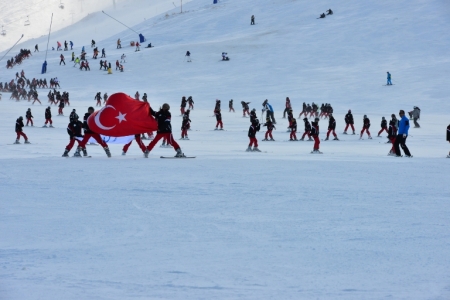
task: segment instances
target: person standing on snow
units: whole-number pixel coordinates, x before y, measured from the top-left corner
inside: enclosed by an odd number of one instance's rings
[[[269,139],[268,139],[270,136],[270,141],[274,141],[272,133],[273,129],[276,129],[272,122],[271,123],[270,118],[266,118],[266,123],[262,125],[267,127],[267,130],[265,134],[265,139],[262,140],[265,141],[269,141]]]
[[[140,134],[136,134],[135,137],[136,142],[144,154],[146,149],[146,148],[144,144],[141,139]],[[125,156],[127,152],[130,145],[132,144],[133,140],[130,141],[130,142],[124,145],[122,155]]]
[[[420,119],[420,113],[421,109],[416,106],[414,106],[413,111],[409,112],[410,118],[412,118],[415,126],[414,128],[420,128],[420,126],[417,120]]]
[[[261,152],[258,147],[258,142],[256,138],[256,131],[257,133],[260,129],[260,124],[258,118],[254,119],[253,118],[251,126],[249,127],[248,136],[250,140],[250,142],[247,149],[245,150],[248,152]],[[253,144],[253,148],[252,150],[252,146]]]
[[[274,117],[274,111],[271,105],[269,104],[267,98],[262,104],[264,108],[263,109],[263,113],[265,110],[266,114],[266,118],[269,117],[273,123],[274,124],[276,124],[276,121]]]
[[[60,57],[60,66],[62,62],[63,63],[65,64],[63,65],[67,65],[65,63],[65,58],[63,54],[61,54]]]
[[[233,105],[233,100],[232,98],[229,102],[229,112],[231,112],[231,111],[235,112]]]
[[[328,128],[327,137],[326,136],[325,140],[329,140],[329,136],[331,132],[332,133],[334,137],[333,141],[334,140],[339,140],[336,133],[335,134],[336,123],[335,119],[332,114],[331,112],[328,116],[329,116],[329,124]]]
[[[392,114],[392,119],[390,120],[388,132],[388,137],[389,141],[392,145],[390,152],[389,151],[388,155],[395,156],[396,155],[394,146],[396,138],[397,132],[398,121],[395,116],[395,114]]]
[[[289,141],[297,141],[296,133],[297,131],[297,125],[296,120],[297,119],[293,118],[292,119],[289,126],[290,132],[290,137]]]
[[[68,155],[73,146],[77,141],[79,146],[83,137],[82,132],[83,123],[79,120],[79,116],[75,113],[71,118],[67,128],[67,132],[70,138],[70,142],[69,143],[65,148],[65,150],[62,156],[62,157],[66,157],[70,156]]]
[[[31,126],[35,126],[33,124],[33,116],[30,108],[29,107],[26,113],[26,118],[27,120],[26,125],[27,127],[30,122],[31,122]]]
[[[105,48],[102,48],[102,54],[101,58],[105,58],[106,57]]]
[[[47,127],[47,123],[50,123],[49,127],[53,128],[52,123],[52,119],[51,108],[49,105],[48,107],[45,111],[45,121],[46,119],[44,126],[42,127]]]
[[[286,114],[292,107],[289,97],[286,97],[285,109],[283,113],[283,118],[286,118]]]
[[[388,128],[386,119],[384,118],[386,117],[382,117],[381,126],[381,130],[379,131],[377,136],[380,137],[380,134],[384,131],[388,132]]]
[[[353,135],[355,135],[354,121],[353,116],[350,109],[348,112],[345,117],[345,120],[346,126],[344,130],[343,134],[347,134],[347,130],[349,126],[351,127],[353,131]]]
[[[255,17],[253,14],[251,17],[251,25],[255,25]]]
[[[190,51],[187,51],[185,56],[187,60],[187,62],[191,62],[191,58],[190,55],[191,55]]]
[[[360,138],[361,140],[364,133],[365,132],[367,132],[368,138],[371,139],[372,139],[371,135],[369,131],[370,125],[370,119],[366,116],[368,115],[364,115],[363,120],[363,127],[360,134]]]
[[[320,146],[319,131],[319,120],[320,120],[317,116],[314,121],[311,125],[311,136],[313,137],[314,141],[313,151],[310,153],[317,154],[321,154],[323,153],[319,151]]]
[[[87,121],[89,117],[93,112],[94,114],[94,109],[93,107],[89,107],[87,112],[84,116],[83,126],[85,134],[83,139],[80,143],[79,146],[76,151],[74,156],[78,156],[79,157],[81,156],[80,151],[83,151],[83,156],[87,156],[87,152],[85,147],[87,143],[91,137],[95,139],[103,148],[105,152],[108,157],[111,157],[111,154],[107,144],[101,139],[100,134],[94,132],[90,129],[88,124]]]
[[[307,117],[306,116],[303,120],[304,122],[304,126],[305,130],[303,134],[301,139],[299,140],[303,141],[306,135],[308,135],[308,141],[312,141],[313,139],[311,137],[311,125]]]
[[[405,115],[405,114],[404,110],[400,110],[399,113],[400,119],[398,123],[398,130],[396,139],[394,145],[396,156],[399,157],[401,156],[400,145],[403,150],[406,157],[412,157],[412,156],[408,148],[405,143],[408,135],[408,133],[410,126],[409,120]]]
[[[387,74],[387,84],[385,85],[392,85],[391,79],[391,75],[388,71]]]
[[[29,144],[28,138],[24,132],[23,131],[24,124],[23,123],[23,117],[21,116],[16,120],[15,131],[17,135],[16,139],[15,144],[20,144],[20,136],[23,136],[25,140],[25,144]]]
[[[69,42],[70,44],[71,49],[69,50],[73,50],[73,45],[74,45],[72,41]]]
[[[219,130],[219,128],[218,128],[220,125],[220,130],[223,130],[223,124],[222,120],[221,109],[216,109],[214,113],[215,113],[217,123],[216,124],[215,130]]]

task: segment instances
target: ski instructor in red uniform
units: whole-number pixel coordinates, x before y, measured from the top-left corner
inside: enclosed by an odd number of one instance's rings
[[[146,152],[145,150],[144,155],[147,159],[149,153],[154,147],[161,138],[167,139],[167,144],[171,145],[175,148],[176,153],[175,157],[185,157],[180,147],[174,139],[172,134],[171,119],[171,113],[169,112],[170,108],[169,104],[165,103],[160,110],[161,111],[156,112],[152,110],[150,112],[155,118],[158,124],[157,134],[147,147]]]

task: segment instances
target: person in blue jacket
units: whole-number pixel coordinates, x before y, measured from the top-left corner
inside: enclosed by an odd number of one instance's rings
[[[269,104],[267,99],[263,102],[262,106],[264,107],[263,109],[263,113],[265,110],[266,114],[266,119],[269,118],[270,118],[273,124],[277,124],[276,123],[274,116],[274,111],[271,105]]]
[[[71,41],[69,42],[71,49],[72,51],[73,49],[73,42]]]
[[[387,73],[387,85],[392,85],[391,79],[391,75],[388,71]]]
[[[394,145],[396,156],[399,157],[401,156],[400,147],[399,148],[400,145],[404,152],[406,157],[412,157],[412,156],[408,148],[405,144],[408,135],[408,131],[410,127],[409,119],[405,116],[405,114],[404,110],[400,110],[399,113],[400,119],[398,123],[398,130],[396,139]]]

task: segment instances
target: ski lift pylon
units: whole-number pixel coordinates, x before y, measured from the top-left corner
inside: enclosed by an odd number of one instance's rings
[[[62,0],[60,0],[60,3],[59,8],[64,9],[64,3],[62,3]]]
[[[7,35],[6,34],[6,30],[4,30],[4,26],[2,24],[2,29],[0,34],[3,36]]]
[[[29,16],[27,16],[27,20],[24,22],[24,26],[29,26],[30,25]]]

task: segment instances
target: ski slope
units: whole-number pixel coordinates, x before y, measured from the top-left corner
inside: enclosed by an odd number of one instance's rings
[[[366,2],[347,0],[332,5],[326,1],[259,0],[221,1],[216,6],[207,1],[193,0],[183,5],[183,15],[178,8],[163,6],[151,15],[152,5],[133,5],[144,1],[117,1],[124,22],[130,22],[135,13],[140,19],[129,25],[156,47],[135,52],[128,42],[137,40],[137,35],[97,12],[51,34],[50,46],[66,39],[74,41],[77,56],[85,45],[92,71],[81,71],[70,63],[70,51],[65,53],[67,66],[59,66],[59,52],[48,51],[48,74],[40,75],[47,36],[25,41],[12,51],[39,44],[41,51],[9,71],[0,64],[0,82],[10,81],[22,68],[29,78],[59,77],[62,91],[69,91],[71,106],[64,108],[65,117],[53,116],[55,129],[43,128],[47,89],[38,90],[43,106],[9,100],[10,93],[3,93],[0,110],[0,299],[424,299],[450,299],[449,224],[449,144],[444,140],[448,117],[449,74],[448,5],[441,1]],[[190,141],[178,141],[185,154],[198,157],[192,160],[163,160],[158,157],[176,154],[172,149],[155,147],[146,160],[134,142],[124,157],[121,145],[110,145],[113,158],[107,158],[100,146],[87,146],[91,158],[60,158],[68,141],[66,130],[69,112],[74,108],[81,117],[94,102],[96,92],[133,94],[146,92],[153,108],[170,103],[175,138],[180,138],[179,104],[182,96],[194,96]],[[321,141],[322,155],[311,155],[312,142],[289,142],[288,123],[282,116],[286,96],[290,97],[296,117],[303,102],[332,103],[340,141]],[[415,107],[422,108],[421,129],[411,128],[407,144],[414,158],[397,158],[386,156],[390,148],[385,137],[376,137],[382,117]],[[276,142],[262,142],[264,129],[257,136],[262,153],[247,153],[249,118],[243,118],[239,101],[251,102],[260,117],[263,100],[268,99],[274,108],[277,128],[273,133]],[[112,64],[126,53],[125,72],[107,75],[91,57],[90,39],[95,39]],[[357,133],[361,130],[363,114],[369,115],[373,140],[343,134],[344,114],[351,108]],[[30,107],[34,115],[35,127],[23,127],[32,145],[14,145],[14,122]],[[221,99],[224,131],[214,131],[216,120],[212,116],[216,99]],[[324,140],[328,120],[320,120],[320,138]],[[315,18],[330,7],[335,15],[319,20]],[[394,86],[386,87],[386,71],[391,72]],[[235,113],[228,113],[229,99],[234,99]],[[226,51],[231,60],[222,63],[220,53]],[[192,63],[184,62],[187,49],[192,53]],[[303,122],[298,119],[298,138],[303,132]],[[116,39],[121,38],[123,49],[116,50]],[[256,26],[250,26],[250,15],[256,16]],[[116,17],[114,9],[104,9]]]

